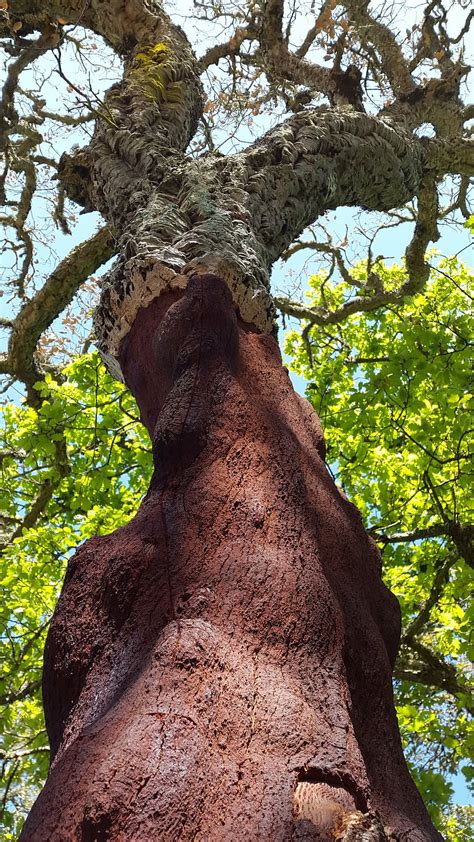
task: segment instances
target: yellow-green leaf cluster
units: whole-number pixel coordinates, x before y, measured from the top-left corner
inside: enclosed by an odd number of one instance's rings
[[[286,350],[293,360],[291,368],[308,380],[307,395],[322,420],[328,447],[328,460],[338,483],[362,511],[366,526],[378,536],[383,554],[385,580],[401,601],[405,639],[397,666],[399,679],[396,683],[401,728],[412,769],[437,822],[452,797],[451,776],[463,769],[468,779],[474,752],[472,728],[465,708],[474,708],[468,688],[473,652],[470,633],[474,617],[469,595],[472,587],[472,555],[467,537],[455,539],[455,530],[472,522],[472,399],[473,273],[467,266],[455,258],[438,260],[424,292],[388,308],[353,315],[340,324],[311,329],[308,343],[296,330],[287,335]],[[309,306],[338,307],[355,295],[355,287],[343,281],[331,282],[322,274],[309,279]],[[377,271],[386,289],[397,288],[406,280],[405,267],[377,264]],[[366,282],[366,266],[360,264],[354,271],[355,280]]]

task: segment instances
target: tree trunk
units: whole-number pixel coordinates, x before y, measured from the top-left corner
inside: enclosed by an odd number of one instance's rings
[[[294,392],[274,339],[238,319],[228,286],[211,274],[193,275],[185,291],[167,291],[141,310],[120,348],[120,366],[153,439],[155,472],[148,494],[132,522],[111,535],[87,541],[70,561],[62,593],[47,639],[44,676],[44,704],[53,757],[49,778],[25,825],[21,840],[164,840],[272,840],[357,839],[440,840],[406,769],[392,699],[391,675],[399,638],[399,607],[381,580],[379,552],[364,531],[359,513],[337,488],[326,470],[321,426],[309,404]]]

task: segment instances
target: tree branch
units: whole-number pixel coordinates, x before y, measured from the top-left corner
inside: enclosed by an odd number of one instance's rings
[[[429,594],[419,611],[418,615],[411,621],[405,631],[404,638],[410,640],[420,633],[428,620],[432,609],[437,603],[449,578],[449,572],[451,568],[457,560],[455,555],[450,555],[442,564],[437,566],[435,574],[430,590]]]
[[[448,174],[455,175],[474,176],[474,139],[465,137],[452,137],[450,138],[425,138],[423,142],[426,150],[426,169],[433,172],[436,176],[441,177]]]
[[[315,240],[298,240],[285,251],[281,256],[281,260],[287,260],[300,251],[307,249],[321,253],[330,255],[333,259],[334,263],[337,267],[342,278],[347,284],[358,288],[362,287],[362,283],[350,275],[349,271],[344,262],[340,248],[334,246],[331,239],[327,242],[319,242]]]
[[[19,701],[22,701],[27,698],[34,696],[41,686],[41,679],[31,682],[26,685],[19,691],[14,691],[0,695],[0,705],[7,706]]]
[[[260,45],[270,72],[278,79],[285,79],[294,83],[304,85],[329,96],[334,94],[336,86],[329,69],[315,64],[296,54],[290,52],[282,30],[284,0],[267,0],[264,7],[260,37]]]
[[[218,64],[219,60],[228,56],[233,56],[239,53],[240,48],[245,40],[253,40],[257,34],[257,29],[253,23],[249,23],[248,25],[236,28],[232,36],[226,41],[220,44],[217,44],[208,49],[204,55],[198,61],[200,73],[212,66],[210,65]]]
[[[403,636],[402,644],[405,649],[405,653],[401,650],[397,659],[394,672],[394,677],[401,680],[412,681],[442,690],[457,698],[464,695],[470,698],[472,694],[471,689],[460,679],[455,667],[436,656],[423,644],[411,637],[407,638]],[[417,655],[417,661],[410,657],[405,661],[407,651],[411,650]],[[474,708],[473,704],[465,703],[465,709],[474,714]]]
[[[413,294],[422,289],[428,280],[430,272],[430,268],[425,259],[426,250],[430,242],[436,242],[439,238],[437,223],[439,209],[436,182],[432,174],[424,176],[418,195],[418,207],[417,218],[413,235],[405,253],[405,260],[410,284],[409,289],[405,283],[406,294]]]
[[[415,529],[410,531],[394,533],[386,533],[376,528],[368,529],[369,533],[375,540],[384,544],[399,543],[411,543],[426,538],[447,536],[452,537],[454,531],[458,529],[462,532],[466,539],[474,537],[474,526],[470,524],[462,525],[449,522],[435,525],[425,528]]]
[[[23,306],[13,323],[6,359],[2,360],[2,370],[23,381],[31,392],[33,384],[42,377],[35,356],[35,350],[40,336],[71,301],[82,283],[115,253],[115,242],[108,227],[103,227],[89,240],[76,247],[56,268],[36,295]]]
[[[235,161],[243,161],[250,170],[248,187],[254,228],[268,250],[272,261],[281,255],[306,226],[327,210],[345,205],[358,205],[371,210],[388,210],[405,204],[420,188],[423,166],[424,147],[416,137],[404,132],[400,126],[394,129],[384,121],[352,110],[319,108],[300,112],[270,131],[244,152],[235,157]],[[274,177],[278,167],[278,178]]]
[[[380,69],[389,81],[395,96],[406,95],[411,93],[417,89],[417,85],[410,73],[407,61],[404,56],[403,52],[390,28],[379,20],[371,16],[368,10],[369,5],[368,0],[342,0],[342,5],[346,8],[355,27],[359,38],[363,46],[370,44],[374,46],[381,58]]]
[[[24,757],[32,756],[38,754],[50,754],[50,750],[49,746],[35,747],[37,748],[18,750],[14,751],[12,754],[0,753],[0,759],[10,762],[15,761]]]
[[[335,4],[333,0],[325,0],[321,4],[315,23],[308,31],[300,47],[295,51],[295,55],[299,58],[303,58],[311,47],[319,32],[324,31],[326,19],[330,16]]]
[[[57,26],[53,26],[48,22],[45,26],[45,30],[38,39],[20,51],[17,59],[8,66],[7,75],[2,91],[2,97],[0,103],[0,125],[2,129],[0,140],[0,148],[4,148],[10,126],[19,122],[14,106],[14,97],[20,75],[27,66],[57,44],[60,38]]]
[[[312,324],[323,325],[340,323],[353,314],[359,312],[369,312],[392,303],[402,303],[405,297],[420,291],[429,279],[430,267],[425,260],[426,250],[430,242],[435,242],[439,237],[437,225],[438,213],[437,180],[433,172],[428,171],[423,176],[418,191],[418,208],[417,219],[413,235],[405,254],[408,279],[397,289],[387,290],[380,284],[373,290],[368,283],[361,289],[361,293],[335,310],[330,311],[322,307],[315,309],[309,308],[286,297],[281,296],[274,299],[275,305],[280,311],[295,318],[308,320]],[[319,251],[327,250],[325,244],[313,244],[304,244]],[[300,248],[299,243],[288,250],[287,255]],[[346,273],[341,272],[343,278],[347,281]]]
[[[329,324],[339,324],[355,313],[364,312],[370,312],[388,304],[402,303],[405,297],[413,294],[414,290],[410,279],[396,289],[388,291],[384,289],[370,296],[358,296],[346,302],[340,307],[335,310],[329,311],[323,308],[313,309],[283,296],[274,297],[274,303],[277,309],[286,314],[300,320],[306,320],[314,325],[325,326]]]
[[[48,504],[51,499],[54,492],[63,478],[70,473],[70,467],[67,454],[67,445],[66,440],[62,437],[54,442],[55,449],[54,462],[53,467],[57,473],[57,477],[53,479],[49,477],[42,482],[40,489],[30,507],[19,524],[7,540],[0,544],[0,552],[26,531],[34,526],[45,511]]]

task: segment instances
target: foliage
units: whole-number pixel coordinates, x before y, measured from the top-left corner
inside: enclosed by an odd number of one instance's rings
[[[147,486],[151,468],[151,456],[146,432],[138,422],[136,406],[129,392],[106,372],[97,354],[79,357],[64,370],[61,383],[48,375],[34,387],[43,399],[37,410],[26,404],[9,403],[3,410],[0,432],[1,479],[0,503],[3,550],[0,565],[0,581],[4,596],[0,610],[1,638],[0,730],[2,734],[2,768],[4,783],[3,821],[8,839],[17,838],[18,827],[46,774],[48,758],[40,695],[42,649],[49,619],[58,595],[66,560],[77,545],[89,537],[110,532],[132,517]],[[58,468],[57,443],[66,450]],[[36,521],[31,523],[31,511],[37,511]]]
[[[450,815],[446,820],[442,822],[440,828],[449,842],[472,842],[472,829],[474,825],[474,806],[465,806],[463,807],[455,807]]]
[[[416,295],[406,302],[365,314],[355,314],[341,324],[313,328],[302,335],[294,331],[287,335],[286,350],[293,357],[292,369],[309,380],[307,394],[322,420],[328,445],[328,461],[339,485],[362,511],[364,520],[383,550],[384,579],[400,600],[403,617],[402,646],[396,670],[396,687],[400,725],[413,774],[438,825],[453,796],[449,776],[463,770],[467,779],[472,780],[474,740],[469,715],[468,670],[474,652],[469,637],[474,612],[467,598],[472,578],[471,528],[466,525],[469,515],[469,486],[472,481],[472,441],[470,367],[473,321],[470,309],[473,276],[467,267],[454,258],[437,262],[424,293]],[[312,308],[329,301],[331,307],[341,306],[353,293],[354,287],[345,281],[327,282],[322,274],[311,278],[309,296]],[[404,266],[376,264],[387,289],[403,282]],[[366,268],[361,263],[353,271],[353,277],[362,281]],[[453,834],[454,818],[448,819],[449,839],[468,838]]]

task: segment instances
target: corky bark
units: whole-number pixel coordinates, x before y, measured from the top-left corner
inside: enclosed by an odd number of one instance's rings
[[[24,828],[22,840],[40,840],[401,839],[418,842],[438,839],[403,760],[390,682],[399,640],[399,606],[381,582],[378,551],[363,530],[359,512],[340,494],[324,467],[321,428],[309,405],[294,393],[276,347],[269,274],[272,263],[320,213],[345,204],[387,211],[427,189],[441,171],[463,172],[472,168],[472,147],[418,139],[400,118],[369,116],[350,106],[301,110],[240,154],[191,160],[185,153],[203,106],[198,64],[183,33],[153,0],[36,2],[11,0],[7,12],[26,26],[51,25],[57,17],[92,28],[125,57],[124,80],[108,92],[89,147],[62,157],[60,176],[69,196],[86,207],[100,210],[118,237],[119,260],[105,282],[96,321],[97,342],[110,369],[131,387],[154,443],[155,476],[135,520],[113,535],[88,541],[70,561],[62,595],[50,629],[45,656],[44,703],[54,760],[48,781]],[[275,60],[283,49],[277,32],[262,26],[262,49]],[[418,233],[425,249],[426,229]]]
[[[44,703],[54,759],[47,785],[32,811],[21,838],[28,840],[318,839],[438,839],[405,766],[392,702],[391,673],[399,639],[399,605],[381,582],[379,552],[364,531],[358,510],[341,495],[325,468],[322,432],[313,410],[292,389],[275,341],[238,320],[227,286],[213,275],[192,277],[184,293],[168,292],[141,310],[121,351],[120,363],[153,438],[156,470],[149,492],[134,521],[111,536],[89,540],[70,561],[63,592],[50,629],[45,656]],[[298,781],[314,788],[314,794],[301,800]]]

